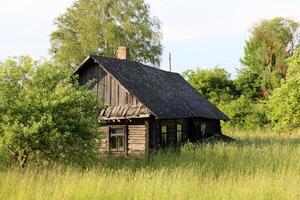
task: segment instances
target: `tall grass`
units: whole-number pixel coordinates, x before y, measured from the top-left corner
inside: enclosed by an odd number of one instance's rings
[[[138,159],[104,158],[99,161],[99,165],[86,169],[64,166],[59,166],[43,169],[35,167],[29,167],[25,169],[19,169],[5,168],[0,173],[0,199],[109,199],[229,199],[300,199],[300,134],[296,133],[289,135],[280,135],[265,131],[256,133],[238,132],[230,132],[238,140],[233,143],[219,143],[187,144],[178,151],[171,150],[157,153],[146,158]]]

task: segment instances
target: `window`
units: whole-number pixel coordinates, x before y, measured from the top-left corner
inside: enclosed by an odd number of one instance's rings
[[[181,142],[182,140],[182,124],[177,124],[176,129],[176,138],[177,142]]]
[[[201,123],[201,134],[204,135],[205,135],[206,131],[206,124],[205,123]]]
[[[125,149],[125,128],[121,127],[119,128],[110,128],[110,150],[115,151],[124,151]]]
[[[164,146],[162,147],[167,146],[167,126],[166,125],[162,125],[161,128],[161,145]]]

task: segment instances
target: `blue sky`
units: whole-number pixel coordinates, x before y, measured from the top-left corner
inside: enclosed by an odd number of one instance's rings
[[[240,66],[239,60],[243,53],[244,42],[249,36],[249,30],[251,26],[263,19],[269,19],[273,17],[280,16],[286,17],[300,21],[300,1],[294,0],[145,0],[150,5],[152,15],[156,16],[161,20],[162,25],[164,53],[162,57],[161,69],[168,69],[168,53],[171,52],[173,59],[173,71],[182,72],[187,69],[204,68],[210,68],[216,65],[222,66],[234,76],[236,68]],[[15,56],[27,54],[35,58],[48,57],[49,41],[49,35],[54,28],[53,23],[54,18],[64,11],[74,0],[0,0],[0,60],[4,60],[9,56]]]

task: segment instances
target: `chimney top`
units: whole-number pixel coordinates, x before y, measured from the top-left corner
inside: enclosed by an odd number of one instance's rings
[[[130,50],[126,47],[118,47],[117,54],[117,58],[120,59],[127,59],[129,51]]]

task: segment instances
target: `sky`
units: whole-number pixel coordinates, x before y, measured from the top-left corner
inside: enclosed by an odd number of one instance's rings
[[[160,68],[168,71],[168,55],[170,51],[172,55],[172,71],[181,73],[187,69],[206,68],[211,68],[218,65],[223,67],[234,76],[236,76],[236,68],[240,67],[239,59],[243,56],[243,49],[245,42],[250,36],[249,29],[263,19],[270,19],[277,16],[286,17],[300,22],[300,0],[144,0],[150,5],[151,15],[159,18],[162,24],[163,41],[162,39],[163,49],[162,61]],[[37,59],[43,57],[49,58],[49,35],[55,28],[53,24],[55,18],[61,14],[72,4],[73,0],[0,0],[0,60],[5,60],[8,56],[30,55]]]

